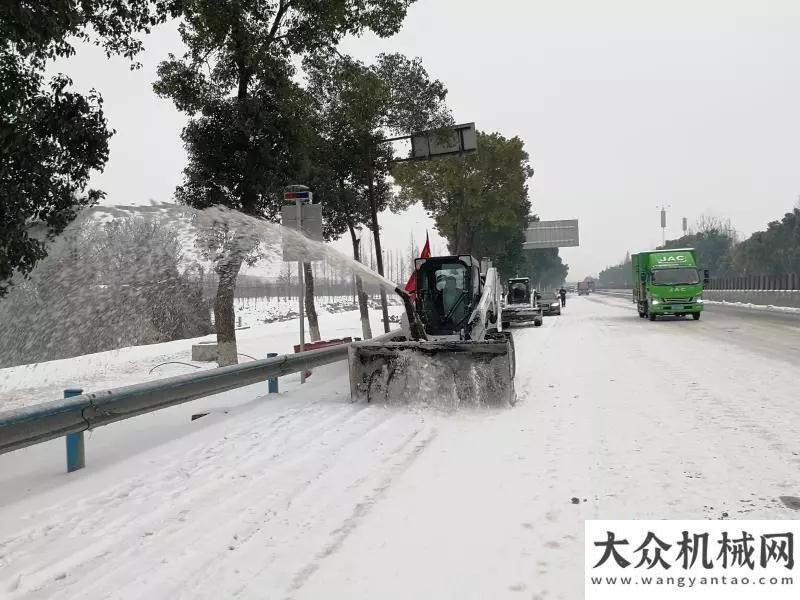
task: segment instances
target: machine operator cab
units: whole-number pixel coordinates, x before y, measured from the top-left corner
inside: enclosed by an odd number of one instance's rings
[[[469,330],[468,320],[483,291],[483,280],[481,276],[480,263],[473,257],[467,255],[415,259],[417,278],[416,309],[424,326],[425,332],[430,337],[453,336],[468,336]]]
[[[515,278],[508,280],[508,291],[506,297],[506,304],[524,304],[531,305],[531,291],[529,278]]]

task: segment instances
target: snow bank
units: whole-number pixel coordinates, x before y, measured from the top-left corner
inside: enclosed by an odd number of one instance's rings
[[[705,304],[712,304],[737,307],[770,311],[792,314],[800,314],[800,308],[796,307],[781,306],[757,304],[745,302],[732,302],[726,301],[704,300]]]

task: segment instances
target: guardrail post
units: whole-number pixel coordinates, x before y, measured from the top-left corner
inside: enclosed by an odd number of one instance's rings
[[[273,393],[278,393],[279,389],[278,388],[278,378],[270,378],[268,381],[268,393],[272,394]],[[268,353],[267,356],[269,358],[277,357],[279,355],[276,353]]]
[[[67,471],[72,472],[81,469],[85,467],[85,457],[84,432],[66,434],[66,441]],[[65,399],[83,394],[83,390],[79,388],[69,388],[64,390],[63,395]]]

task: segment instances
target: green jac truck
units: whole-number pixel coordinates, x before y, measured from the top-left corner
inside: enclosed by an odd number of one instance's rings
[[[655,321],[658,316],[681,316],[691,315],[695,320],[699,320],[704,306],[702,296],[703,286],[708,283],[708,270],[698,270],[694,248],[650,251],[636,254],[631,257],[633,273],[633,301],[636,305],[640,317]]]

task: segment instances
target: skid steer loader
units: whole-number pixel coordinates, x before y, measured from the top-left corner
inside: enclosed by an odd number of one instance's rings
[[[481,264],[474,257],[462,255],[421,258],[415,261],[417,289],[414,298],[398,286],[395,290],[402,298],[405,309],[401,329],[377,340],[354,343],[349,347],[349,363],[351,398],[355,401],[394,403],[418,402],[439,407],[494,404],[513,405],[516,400],[513,381],[515,369],[513,337],[502,329],[501,291],[496,270],[486,264],[482,273]]]
[[[503,329],[507,328],[512,324],[532,323],[535,327],[541,326],[543,322],[542,308],[536,299],[537,294],[531,290],[529,278],[514,278],[508,280],[508,291],[502,313],[503,317]]]

